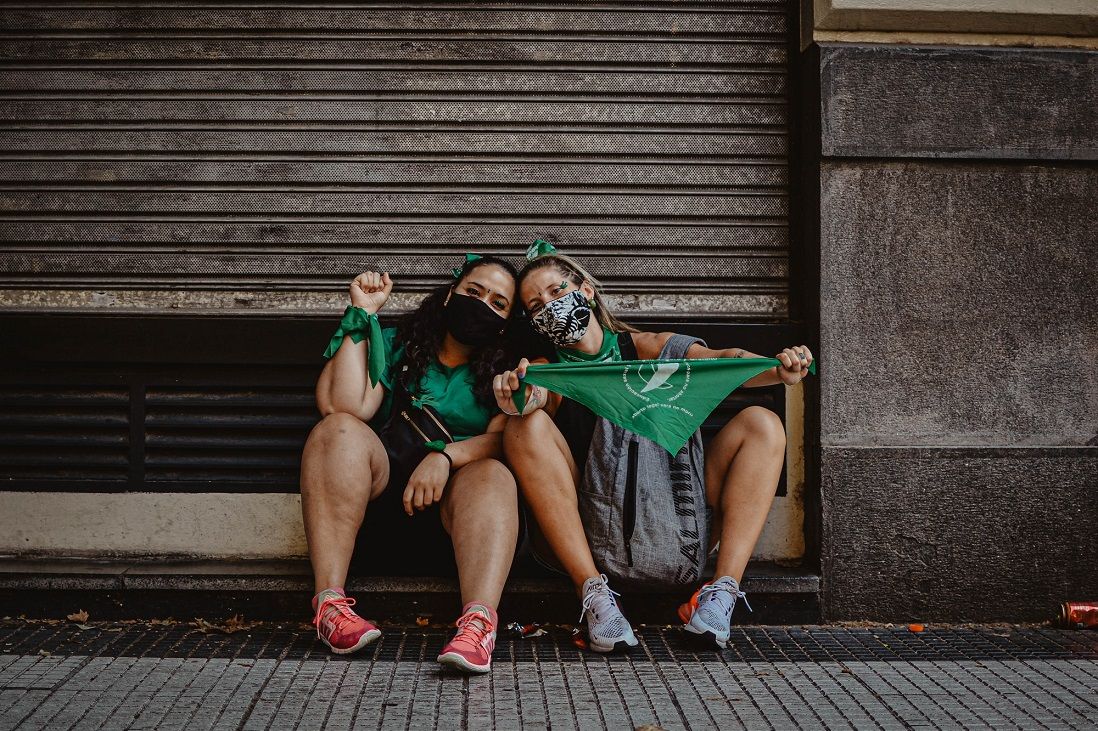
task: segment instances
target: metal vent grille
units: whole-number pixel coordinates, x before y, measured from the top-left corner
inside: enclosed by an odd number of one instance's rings
[[[442,281],[457,255],[469,249],[515,256],[534,238],[549,238],[584,260],[612,291],[726,297],[725,305],[695,297],[693,311],[785,318],[788,289],[787,60],[788,0],[628,3],[579,1],[567,3],[232,3],[5,3],[0,12],[0,289],[95,289],[144,292],[143,307],[156,311],[158,289],[337,292],[360,270],[377,267],[399,273],[404,291],[420,291]]]
[[[301,452],[310,429],[318,420],[309,373],[301,373],[301,383],[261,388],[210,383],[208,377],[200,383],[144,386],[143,381],[156,379],[155,374],[135,372],[128,376],[133,385],[119,389],[92,383],[84,386],[40,385],[29,387],[0,384],[0,490],[48,489],[78,491],[297,492]],[[739,410],[756,403],[781,413],[780,392],[768,388],[749,394],[733,394],[702,427],[706,440]],[[220,382],[245,380],[242,368],[217,369],[216,377]],[[32,380],[31,374],[16,374],[19,379]],[[785,491],[784,476],[779,494]]]
[[[318,419],[313,393],[317,366],[170,364],[100,364],[92,366],[45,362],[30,368],[0,368],[0,490],[211,492],[297,492],[300,458],[308,433]],[[164,328],[164,338],[172,338],[171,328]]]
[[[50,481],[76,484],[125,483],[129,480],[130,448],[130,395],[128,387],[98,383],[78,385],[40,385],[26,386],[0,382],[0,490],[13,483]]]
[[[6,356],[0,367],[0,490],[211,492],[297,492],[300,458],[309,431],[319,418],[313,392],[321,366],[320,354],[332,331],[332,322],[310,319],[149,317],[142,319],[27,315],[0,317],[0,352]],[[728,339],[757,352],[771,352],[792,338],[792,326],[693,323],[683,329],[711,342]],[[757,404],[782,415],[785,411],[784,388],[735,390],[701,427],[707,440],[739,410]],[[668,322],[637,322],[645,330],[666,330]]]
[[[297,491],[301,450],[308,432],[317,419],[312,387],[302,384],[297,388],[268,388],[264,389],[199,386],[149,387],[145,394],[145,482],[150,488],[185,487],[218,491],[227,485],[251,489]]]

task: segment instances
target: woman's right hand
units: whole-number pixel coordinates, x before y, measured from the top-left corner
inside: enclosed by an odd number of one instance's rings
[[[390,295],[393,285],[388,273],[364,272],[354,279],[349,288],[350,297],[352,306],[363,308],[371,314],[375,314],[383,307]]]
[[[526,370],[530,363],[528,359],[522,358],[514,370],[510,370],[495,376],[493,382],[493,389],[498,406],[503,413],[510,415],[517,415],[513,395],[520,387],[525,388],[525,384],[521,384],[521,379],[525,376]]]

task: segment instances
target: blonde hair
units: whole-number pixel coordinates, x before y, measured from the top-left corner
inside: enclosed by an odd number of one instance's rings
[[[607,307],[600,293],[601,283],[572,258],[559,253],[554,253],[541,256],[527,263],[519,273],[516,284],[516,289],[521,290],[522,283],[529,274],[542,269],[552,267],[578,287],[587,282],[594,292],[594,313],[601,326],[615,333],[626,332],[639,332],[637,329],[619,320]]]

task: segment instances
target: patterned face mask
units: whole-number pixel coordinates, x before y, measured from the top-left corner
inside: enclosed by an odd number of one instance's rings
[[[581,290],[577,289],[555,300],[548,302],[530,321],[536,331],[546,337],[558,347],[565,347],[575,344],[584,336],[590,323],[592,311],[588,301]]]

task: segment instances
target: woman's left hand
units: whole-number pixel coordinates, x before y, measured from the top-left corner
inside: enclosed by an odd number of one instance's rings
[[[785,385],[797,385],[808,373],[808,369],[813,361],[813,355],[806,345],[787,348],[775,356],[782,364],[777,370],[778,376]]]
[[[413,472],[408,481],[403,496],[403,503],[405,511],[409,516],[413,515],[413,509],[422,511],[431,505],[441,501],[443,493],[450,476],[450,461],[436,452],[430,452],[420,463]]]

